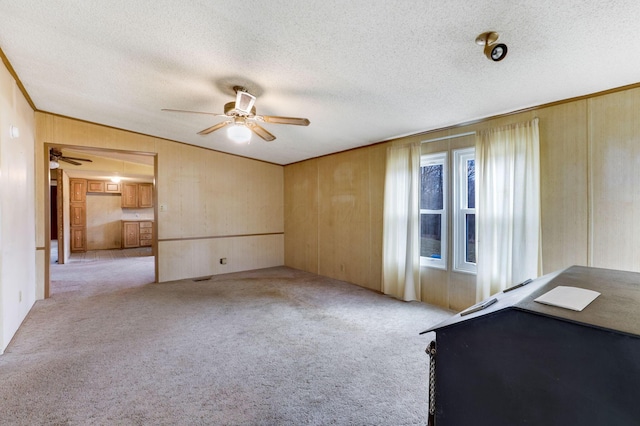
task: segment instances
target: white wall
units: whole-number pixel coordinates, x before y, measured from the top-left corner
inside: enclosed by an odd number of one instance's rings
[[[34,136],[35,122],[34,113],[20,91],[15,81],[3,64],[0,68],[0,325],[0,354],[4,351],[20,325],[35,302],[36,294],[35,206],[34,155],[35,140]],[[9,125],[18,126],[20,133],[19,138],[11,138],[9,134]]]

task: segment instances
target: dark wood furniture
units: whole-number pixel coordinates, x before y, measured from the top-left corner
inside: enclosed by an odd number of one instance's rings
[[[497,301],[484,309],[464,316],[459,314],[425,332],[435,331],[435,418],[431,419],[435,426],[484,425],[498,426],[529,425],[638,425],[640,421],[640,273],[574,266],[566,270],[542,277],[521,288],[494,296]],[[602,294],[580,312],[538,303],[534,299],[559,285],[596,290]]]

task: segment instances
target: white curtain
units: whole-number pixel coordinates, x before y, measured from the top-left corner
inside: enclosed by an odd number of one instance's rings
[[[387,156],[384,201],[383,228],[383,292],[387,294],[406,301],[420,300],[419,209],[420,171],[420,142],[414,144],[388,147]]]
[[[532,121],[479,132],[476,137],[477,226],[477,300],[482,300],[508,287],[529,278],[534,278],[540,275],[542,270],[540,210],[540,165],[538,119]]]

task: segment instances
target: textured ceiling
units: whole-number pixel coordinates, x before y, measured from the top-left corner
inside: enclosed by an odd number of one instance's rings
[[[62,115],[276,163],[285,164],[394,138],[563,99],[640,82],[640,4],[637,0],[489,1],[340,1],[332,0],[282,1],[144,1],[0,0],[0,45],[38,109]],[[233,100],[232,85],[245,84],[258,98],[256,105],[259,114],[307,117],[311,122],[310,127],[264,124],[278,139],[268,143],[254,136],[250,144],[238,145],[227,139],[225,130],[201,137],[195,133],[222,120],[218,117],[160,112],[161,107],[223,113],[223,105]],[[505,60],[495,63],[486,59],[474,38],[488,29],[497,31],[510,50]]]

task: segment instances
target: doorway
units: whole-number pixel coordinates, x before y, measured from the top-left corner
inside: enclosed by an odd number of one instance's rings
[[[157,222],[156,153],[135,152],[63,145],[44,144],[47,157],[52,147],[57,151],[62,151],[64,157],[54,158],[48,171],[49,189],[45,192],[50,208],[45,232],[48,237],[45,261],[45,298],[58,293],[78,291],[103,291],[105,287],[119,287],[123,285],[141,285],[157,282]],[[123,225],[132,223],[139,226],[142,233],[138,246],[124,245]],[[122,198],[133,189],[145,194],[144,204],[125,205]]]

